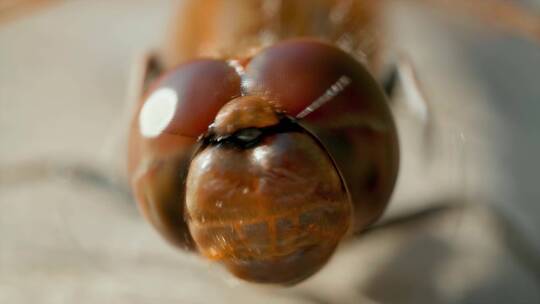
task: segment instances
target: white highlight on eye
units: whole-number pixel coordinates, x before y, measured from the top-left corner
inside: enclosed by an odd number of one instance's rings
[[[141,110],[139,117],[139,124],[140,132],[143,136],[152,138],[161,134],[167,127],[173,119],[176,109],[178,101],[178,97],[175,91],[169,88],[161,88],[154,92],[150,96],[146,101]]]
[[[254,149],[253,154],[253,158],[254,158],[256,162],[260,163],[264,161],[266,156],[266,155],[270,153],[270,149],[269,151],[268,147],[262,146]]]
[[[313,102],[305,109],[296,116],[298,118],[302,118],[308,115],[316,110],[326,103],[331,100],[343,91],[346,87],[350,85],[352,81],[347,75],[343,75],[328,89],[327,89],[323,95],[318,98]]]
[[[207,153],[198,157],[201,157],[200,158],[198,162],[199,164],[199,168],[202,170],[206,170],[209,168],[212,161],[212,157],[211,154]]]
[[[228,65],[235,69],[236,73],[242,77],[244,74],[245,76],[245,70],[243,66],[242,66],[238,60],[231,60],[227,61]]]
[[[238,60],[229,60],[228,59],[227,64],[234,69],[239,76],[241,81],[241,89],[242,95],[246,95],[246,92],[249,90],[253,83],[250,79],[246,78],[246,71],[245,69]]]
[[[251,79],[247,78],[242,78],[241,81],[241,90],[244,92],[246,92],[253,88],[255,86],[255,82]]]

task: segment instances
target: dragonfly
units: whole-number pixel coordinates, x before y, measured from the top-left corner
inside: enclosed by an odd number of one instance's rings
[[[396,126],[390,110],[397,86],[403,87],[415,113],[430,131],[430,106],[413,65],[406,55],[392,51],[392,44],[386,41],[382,21],[388,7],[398,1],[328,0],[303,1],[258,0],[208,1],[184,1],[171,22],[168,38],[160,50],[147,53],[139,63],[132,90],[136,104],[130,130],[128,171],[134,195],[145,218],[172,244],[223,264],[236,277],[256,283],[291,285],[305,280],[324,267],[340,243],[351,235],[365,231],[380,219],[390,200],[398,174],[400,156]],[[532,39],[540,37],[540,20],[508,1],[457,1],[417,0],[420,4],[476,16],[502,30],[513,31]]]

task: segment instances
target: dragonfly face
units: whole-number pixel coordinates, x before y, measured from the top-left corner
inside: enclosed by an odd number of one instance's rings
[[[331,45],[314,40],[298,39],[283,42],[263,50],[250,58],[231,61],[211,60],[198,60],[181,65],[158,80],[142,103],[132,127],[131,148],[131,177],[141,210],[161,233],[175,244],[196,249],[204,256],[221,262],[236,276],[253,282],[291,284],[309,277],[324,265],[348,231],[359,231],[376,220],[384,210],[393,188],[398,169],[398,151],[396,130],[382,91],[365,68],[346,53]]]
[[[186,184],[186,218],[192,235],[200,252],[208,258],[222,262],[236,275],[247,280],[259,282],[289,284],[303,279],[314,273],[326,262],[349,227],[352,207],[344,184],[338,171],[329,155],[314,137],[292,120],[275,112],[267,100],[252,96],[236,98],[222,108],[208,134],[202,139],[203,145],[191,162]]]

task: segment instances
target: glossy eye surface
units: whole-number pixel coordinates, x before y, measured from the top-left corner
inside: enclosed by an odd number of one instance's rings
[[[312,120],[316,118],[328,118],[328,115],[337,114],[345,108],[350,111],[358,109],[367,110],[368,107],[373,105],[372,97],[378,93],[378,88],[376,83],[365,68],[348,54],[336,47],[316,40],[306,39],[301,39],[283,42],[263,50],[252,59],[246,67],[245,88],[248,94],[263,96],[275,101],[290,115],[294,117],[318,101],[321,107],[315,108],[306,118]],[[354,99],[354,103],[342,102],[348,99]]]
[[[354,231],[360,231],[378,219],[386,207],[395,184],[399,163],[399,152],[396,129],[383,91],[364,66],[348,54],[332,45],[312,39],[297,39],[280,43],[263,50],[251,59],[246,68],[244,88],[248,94],[260,95],[274,101],[286,113],[299,119],[300,123],[319,138],[336,162],[344,177],[353,200],[354,210]]]
[[[185,136],[196,137],[205,132],[219,110],[227,102],[240,95],[240,78],[233,68],[223,60],[201,59],[184,64],[162,77],[153,87],[144,103],[139,117],[142,135],[148,137],[155,137],[163,132]]]
[[[237,73],[224,61],[218,60],[203,59],[186,63],[177,67],[157,80],[140,103],[132,122],[129,144],[129,172],[132,186],[141,211],[152,225],[171,243],[182,248],[193,248],[193,243],[183,216],[184,212],[185,179],[191,156],[198,136],[206,131],[219,109],[231,99],[240,95],[239,83],[240,79]]]

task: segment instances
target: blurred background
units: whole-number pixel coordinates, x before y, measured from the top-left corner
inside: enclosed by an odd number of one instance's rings
[[[0,0],[0,303],[232,303],[462,303],[540,303],[540,192],[538,182],[540,143],[540,24],[535,39],[499,29],[488,22],[449,10],[431,9],[414,1],[400,0],[386,12],[387,40],[410,57],[432,106],[433,138],[427,153],[421,127],[402,102],[394,106],[403,153],[402,167],[397,188],[382,226],[343,245],[328,265],[314,277],[292,288],[263,287],[236,281],[217,266],[167,245],[139,214],[128,189],[125,173],[125,138],[131,107],[128,97],[128,83],[139,54],[161,46],[176,5],[176,1],[124,0],[40,0]],[[540,13],[540,1],[516,2],[532,14]]]

